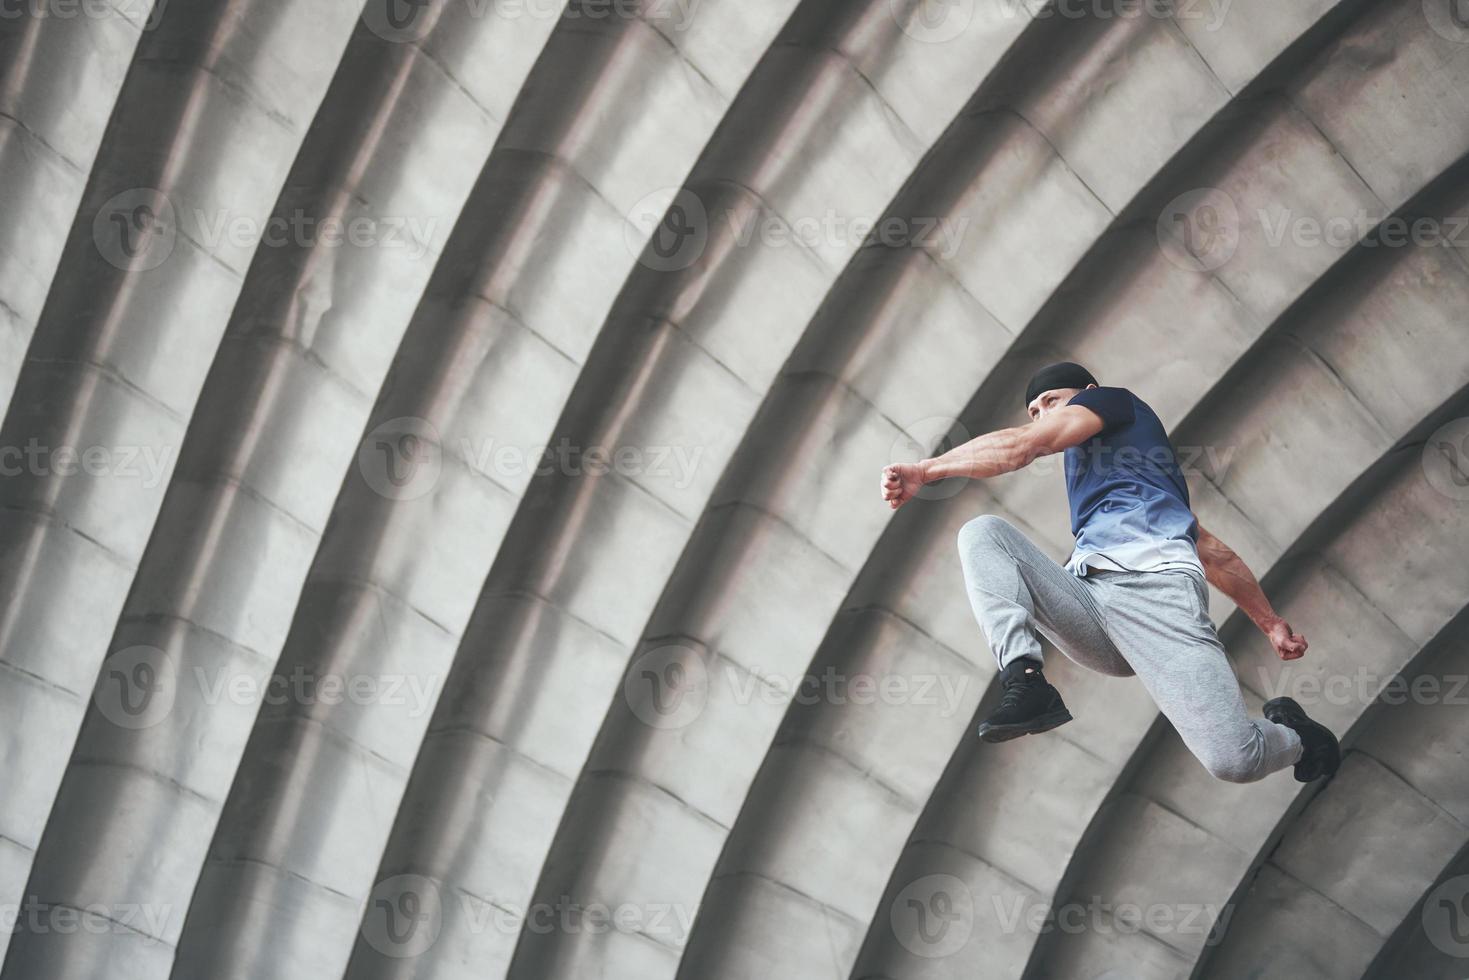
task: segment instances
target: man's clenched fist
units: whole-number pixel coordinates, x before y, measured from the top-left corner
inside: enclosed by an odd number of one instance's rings
[[[896,510],[914,496],[924,484],[920,464],[894,463],[883,468],[881,490],[882,498],[889,503],[891,509]]]
[[[1288,624],[1282,619],[1278,619],[1267,632],[1270,642],[1282,660],[1291,660],[1300,658],[1306,652],[1308,645],[1306,639],[1303,635],[1293,632]]]

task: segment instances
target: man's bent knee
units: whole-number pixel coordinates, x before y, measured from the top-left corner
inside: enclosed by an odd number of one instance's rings
[[[1200,760],[1213,777],[1223,781],[1235,783],[1246,783],[1256,781],[1261,777],[1254,759],[1244,752],[1235,752],[1219,751],[1200,756]]]
[[[977,549],[1003,550],[1002,540],[1007,536],[1017,532],[1013,525],[997,515],[985,514],[971,519],[961,526],[957,535],[958,545],[962,552]]]

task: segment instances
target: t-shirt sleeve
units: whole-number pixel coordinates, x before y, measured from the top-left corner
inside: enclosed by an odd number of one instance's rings
[[[1079,392],[1069,401],[1067,405],[1080,405],[1090,409],[1102,418],[1104,424],[1100,434],[1107,434],[1133,422],[1135,415],[1131,393],[1123,388],[1107,387],[1088,388]]]

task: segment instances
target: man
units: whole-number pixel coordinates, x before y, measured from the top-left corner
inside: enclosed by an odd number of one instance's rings
[[[1064,361],[1037,372],[1024,395],[1032,423],[983,435],[936,458],[884,468],[881,495],[896,510],[929,482],[955,476],[985,478],[1020,469],[1038,457],[1063,451],[1075,549],[1064,567],[1047,558],[1021,531],[995,515],[978,516],[961,527],[958,543],[969,600],[1001,668],[1002,699],[977,732],[991,743],[1052,729],[1072,719],[1057,690],[1045,678],[1038,632],[1082,666],[1115,676],[1137,676],[1195,756],[1217,779],[1250,782],[1290,765],[1301,783],[1333,774],[1339,763],[1339,744],[1330,730],[1309,718],[1296,701],[1284,696],[1265,702],[1262,721],[1249,719],[1238,682],[1207,613],[1207,580],[1232,599],[1266,635],[1282,660],[1302,657],[1308,642],[1275,613],[1253,574],[1233,551],[1199,524],[1190,507],[1188,489],[1164,427],[1152,409],[1125,388],[1100,387],[1086,368]]]

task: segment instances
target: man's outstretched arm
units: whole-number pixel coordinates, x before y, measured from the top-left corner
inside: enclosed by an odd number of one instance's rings
[[[883,469],[882,498],[895,510],[913,497],[924,484],[951,477],[987,478],[1018,470],[1037,458],[1081,444],[1100,432],[1104,424],[1102,418],[1089,408],[1077,405],[1055,409],[1038,421],[985,434],[953,448],[943,455],[911,464],[890,464]]]
[[[1280,657],[1285,660],[1297,659],[1303,655],[1308,645],[1304,635],[1293,633],[1288,623],[1277,614],[1263,592],[1257,579],[1239,556],[1223,542],[1200,524],[1198,528],[1197,550],[1208,581],[1231,599],[1267,636]]]

